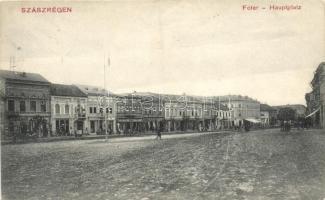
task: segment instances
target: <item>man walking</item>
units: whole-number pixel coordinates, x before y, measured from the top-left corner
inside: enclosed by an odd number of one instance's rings
[[[159,125],[156,130],[157,130],[157,135],[156,139],[159,139],[157,138],[161,139],[161,131]]]

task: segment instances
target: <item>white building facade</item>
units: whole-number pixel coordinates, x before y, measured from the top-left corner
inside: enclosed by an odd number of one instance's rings
[[[51,87],[51,130],[52,130],[51,134],[54,136],[66,136],[79,134],[87,134],[86,117],[87,117],[86,112],[87,95],[80,91],[76,86],[70,85],[52,84]]]

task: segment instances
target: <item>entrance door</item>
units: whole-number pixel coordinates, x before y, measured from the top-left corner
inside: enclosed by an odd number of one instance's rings
[[[90,129],[91,133],[93,133],[95,132],[95,121],[90,121],[90,127],[91,131]]]
[[[77,121],[77,130],[83,130],[83,121]]]
[[[55,129],[57,134],[61,133],[60,132],[60,124],[59,120],[56,120],[56,125]]]

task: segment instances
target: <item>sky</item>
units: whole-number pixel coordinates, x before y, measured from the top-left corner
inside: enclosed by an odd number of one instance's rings
[[[108,89],[116,93],[139,91],[178,94],[209,95],[223,95],[234,94],[247,95],[269,105],[296,104],[305,104],[304,94],[312,89],[309,84],[318,65],[325,60],[325,23],[324,0],[296,1],[279,1],[195,0],[137,0],[121,1],[76,2],[2,2],[0,10],[0,69],[9,69],[11,56],[15,56],[15,70],[39,73],[52,82],[67,84],[83,84],[104,87],[104,65],[108,65],[108,56],[111,60],[106,72],[106,84]],[[72,13],[21,13],[21,7],[54,7],[72,7]],[[280,11],[272,11],[268,9],[270,5],[300,5],[302,10]],[[247,4],[267,8],[254,11],[243,10],[242,6]]]

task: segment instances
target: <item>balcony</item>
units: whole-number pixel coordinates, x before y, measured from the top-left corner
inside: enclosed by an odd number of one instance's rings
[[[77,118],[81,119],[85,119],[86,118],[86,114],[84,113],[78,113],[77,116]]]

